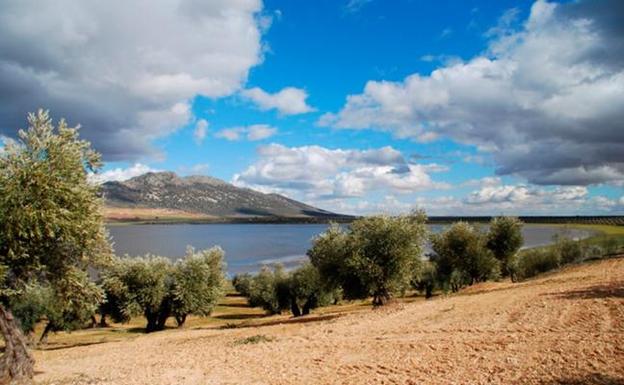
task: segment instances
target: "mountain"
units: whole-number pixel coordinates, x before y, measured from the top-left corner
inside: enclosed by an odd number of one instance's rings
[[[195,215],[220,218],[261,218],[265,217],[330,219],[342,217],[341,215],[313,207],[277,194],[265,194],[251,189],[237,187],[229,183],[215,178],[204,176],[195,176],[181,177],[172,172],[150,172],[122,182],[107,182],[102,185],[102,191],[108,209],[114,208],[123,209],[142,209],[167,210]]]

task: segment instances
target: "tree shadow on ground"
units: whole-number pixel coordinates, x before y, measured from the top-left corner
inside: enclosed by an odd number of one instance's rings
[[[549,384],[553,385],[624,385],[624,378],[620,377],[614,377],[609,375],[605,375],[597,373],[589,374],[585,376],[579,377],[569,377],[558,379]]]
[[[225,320],[239,320],[255,318],[262,318],[267,316],[262,314],[248,313],[241,313],[239,314],[224,314],[212,316],[212,318],[220,319]]]
[[[574,300],[579,299],[594,299],[617,298],[624,298],[624,282],[615,282],[617,283],[597,285],[585,288],[557,293],[547,293],[545,295],[557,298],[570,299]]]

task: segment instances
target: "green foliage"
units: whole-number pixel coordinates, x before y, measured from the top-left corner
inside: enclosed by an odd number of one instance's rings
[[[323,306],[327,306],[336,300],[338,296],[337,291],[330,288],[324,284],[318,271],[311,263],[306,263],[291,273],[288,284],[289,288],[289,298],[291,310],[295,316],[299,314],[304,315],[309,314],[312,309]]]
[[[421,212],[415,215],[394,217],[382,216],[375,216],[359,219],[353,222],[348,230],[343,230],[337,226],[333,226],[325,233],[316,238],[312,247],[308,252],[311,262],[318,270],[327,285],[341,288],[346,299],[362,299],[372,296],[374,305],[383,305],[393,294],[402,292],[408,287],[415,271],[422,262],[421,257],[427,232],[425,224],[426,218]]]
[[[267,266],[263,266],[258,274],[255,275],[252,280],[248,299],[251,306],[257,307],[261,307],[271,314],[279,314],[283,310],[288,309],[288,276],[281,265],[276,265],[271,268]]]
[[[417,290],[424,292],[426,298],[432,297],[434,291],[438,286],[438,276],[437,267],[435,263],[431,261],[424,261],[421,267],[415,271],[412,282],[412,286]]]
[[[34,332],[36,325],[45,317],[48,312],[49,305],[53,300],[53,291],[50,286],[43,286],[36,284],[29,284],[24,287],[20,296],[11,297],[10,307],[14,315],[19,321],[20,326],[23,332],[27,334]]]
[[[271,314],[276,314],[289,309],[295,317],[309,314],[312,309],[332,303],[337,297],[336,291],[325,286],[317,269],[308,262],[292,272],[285,272],[281,265],[277,265],[272,268],[264,266],[259,273],[254,276],[247,274],[235,277],[236,285],[248,281],[248,297],[250,305],[261,307]]]
[[[103,314],[111,315],[115,321],[127,321],[134,316],[143,315],[147,320],[147,332],[164,329],[167,318],[174,316],[179,326],[183,324],[188,314],[209,315],[223,294],[224,273],[223,252],[219,247],[197,252],[189,247],[185,258],[175,263],[163,257],[147,256],[143,258],[128,258],[118,259],[103,275],[102,284],[106,293],[107,301],[102,309]]]
[[[564,235],[556,235],[555,240],[554,251],[558,253],[561,264],[567,264],[581,261],[584,257],[584,251],[582,246],[580,242],[572,239]]]
[[[77,128],[71,128],[62,120],[54,127],[47,112],[41,110],[36,114],[28,114],[29,129],[19,131],[17,141],[8,143],[0,156],[0,304],[15,308],[24,330],[31,331],[36,321],[43,318],[48,319],[44,336],[50,331],[71,330],[84,325],[102,299],[102,292],[86,275],[87,268],[107,265],[112,255],[101,212],[102,202],[98,195],[99,186],[89,181],[89,173],[97,171],[101,164],[99,155],[91,149],[89,142],[80,140]]]
[[[251,288],[252,280],[253,278],[251,274],[247,273],[233,275],[232,284],[235,290],[243,296],[245,297],[249,297]]]
[[[538,274],[558,268],[561,262],[559,253],[552,248],[528,249],[511,262],[510,269],[513,280],[523,280],[534,276]]]
[[[522,228],[523,224],[518,218],[502,216],[492,219],[487,235],[486,246],[492,253],[496,259],[500,262],[503,275],[509,275],[508,265],[523,244]]]
[[[84,269],[88,266],[106,262],[111,253],[101,214],[101,201],[98,195],[98,186],[88,181],[88,172],[100,168],[100,155],[92,151],[88,142],[79,140],[77,128],[69,128],[63,120],[54,128],[47,112],[40,111],[36,114],[30,114],[28,118],[30,128],[26,131],[19,131],[19,142],[8,144],[0,157],[0,264],[5,272],[5,279],[1,282],[0,293],[6,298],[34,280],[48,281],[53,285],[62,280],[71,269]]]
[[[237,345],[252,344],[255,344],[263,342],[270,342],[274,340],[274,339],[275,338],[264,335],[256,335],[248,337],[235,341],[236,346]]]
[[[457,222],[445,231],[439,234],[434,234],[431,238],[433,250],[435,254],[432,259],[437,265],[440,280],[450,286],[451,290],[455,291],[463,286],[491,279],[497,278],[500,271],[499,263],[492,253],[486,246],[486,237],[474,227],[465,222]]]
[[[193,314],[208,317],[224,293],[224,251],[217,247],[201,251],[196,251],[192,248],[188,248],[186,257],[175,264],[173,271],[173,278],[172,293],[173,298],[172,311],[179,325],[183,324],[188,314]]]

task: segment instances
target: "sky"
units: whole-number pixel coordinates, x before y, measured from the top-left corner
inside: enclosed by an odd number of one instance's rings
[[[26,127],[26,113],[44,107],[56,119],[65,118],[70,125],[81,125],[81,135],[92,142],[106,162],[98,181],[123,180],[150,171],[170,170],[182,175],[210,175],[244,187],[282,194],[331,211],[351,214],[400,213],[419,208],[431,215],[624,215],[624,3],[618,0],[552,1],[283,0],[178,0],[83,2],[68,1],[0,0],[0,144],[14,139],[18,129]]]

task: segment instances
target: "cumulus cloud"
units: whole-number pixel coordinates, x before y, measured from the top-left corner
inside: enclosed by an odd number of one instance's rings
[[[463,143],[474,145],[491,156],[500,175],[517,174],[532,183],[548,185],[587,185],[601,183],[621,184],[624,180],[624,130],[621,123],[624,119],[624,26],[621,19],[624,9],[624,3],[616,0],[586,1],[557,4],[539,0],[532,7],[529,18],[517,29],[513,29],[517,11],[507,12],[496,27],[488,32],[492,37],[486,53],[466,62],[448,63],[426,76],[414,74],[399,82],[369,81],[361,94],[348,96],[344,107],[337,114],[326,114],[319,119],[320,125],[349,129],[378,129],[392,132],[397,137],[424,141],[446,136]]]
[[[278,110],[281,115],[291,115],[307,113],[315,110],[308,105],[306,101],[308,95],[306,91],[302,89],[291,87],[287,87],[273,94],[268,93],[260,88],[257,87],[241,91],[243,97],[253,102],[262,110],[269,110],[274,109]]]
[[[277,133],[278,129],[266,124],[254,124],[256,125],[234,127],[223,129],[214,134],[216,137],[232,141],[236,141],[244,139],[251,141],[257,141],[269,138]]]
[[[193,132],[193,136],[196,143],[199,144],[203,143],[204,140],[207,134],[208,123],[205,119],[201,119],[197,121]]]
[[[70,124],[83,124],[82,132],[108,160],[124,160],[157,154],[150,143],[155,139],[169,134],[192,121],[190,101],[194,96],[221,97],[236,93],[245,82],[250,68],[262,61],[261,0],[219,1],[169,0],[125,2],[115,1],[96,2],[4,0],[0,17],[0,133],[11,136],[25,124],[26,113],[40,107],[49,108],[55,117],[65,117]]]
[[[258,147],[259,159],[245,170],[233,177],[233,184],[269,191],[279,192],[297,196],[301,194],[308,197],[330,199],[346,197],[360,197],[372,191],[391,191],[400,194],[411,193],[427,189],[446,188],[446,184],[433,181],[428,173],[443,171],[447,169],[436,165],[425,165],[408,163],[400,152],[390,147],[366,150],[354,150],[330,149],[318,146],[287,147],[277,143]]]
[[[96,174],[91,174],[90,179],[96,183],[102,183],[110,181],[124,181],[134,177],[139,176],[148,172],[157,172],[161,170],[152,168],[146,164],[136,163],[131,166],[127,168],[117,168],[106,171]]]

